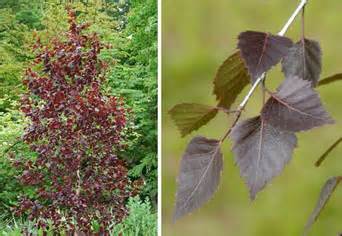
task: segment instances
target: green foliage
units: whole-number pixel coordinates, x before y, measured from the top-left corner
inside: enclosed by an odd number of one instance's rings
[[[0,225],[0,235],[5,236],[19,236],[23,235],[23,231],[25,228],[25,233],[26,231],[29,235],[33,235],[42,236],[43,234],[42,230],[39,230],[35,229],[34,224],[34,222],[19,220],[15,220],[14,218],[13,222],[1,222]]]
[[[21,112],[16,109],[17,105],[18,106],[17,102],[13,101],[9,103],[7,97],[0,99],[0,107],[4,106],[6,102],[6,106],[10,106],[14,108],[11,109],[7,111],[9,112],[3,113],[5,112],[0,112],[0,153],[3,154],[6,149],[7,149],[16,142],[23,132],[25,124],[25,121],[23,116]]]
[[[10,208],[17,204],[18,196],[25,192],[32,196],[31,188],[22,186],[17,179],[19,171],[12,167],[12,163],[13,159],[22,155],[30,158],[34,158],[35,154],[29,151],[28,146],[18,140],[23,132],[26,122],[21,112],[17,110],[17,102],[13,102],[8,105],[13,108],[8,110],[6,113],[0,111],[0,211],[1,213],[0,218],[8,218],[11,214]],[[0,99],[0,107],[3,103],[8,101],[7,99]],[[11,159],[8,154],[9,150],[15,155]]]
[[[157,234],[157,213],[152,213],[151,206],[150,202],[148,200],[142,201],[137,197],[134,198],[130,198],[128,203],[129,215],[121,224],[115,226],[112,232],[112,235],[133,236],[153,236]]]
[[[118,46],[112,52],[118,64],[109,72],[108,81],[108,89],[112,94],[119,95],[125,98],[127,105],[132,108],[131,120],[135,125],[132,129],[127,131],[130,141],[127,151],[124,154],[131,165],[132,169],[130,172],[132,177],[138,177],[142,176],[145,178],[146,186],[143,191],[144,195],[149,196],[152,201],[156,202],[157,194],[157,94],[157,8],[156,1],[152,0],[143,1],[141,0],[135,0],[131,2],[131,8],[127,16],[127,25],[118,35],[113,44]]]
[[[10,100],[17,99],[20,93],[22,92],[21,77],[23,70],[27,62],[27,60],[31,58],[31,53],[29,48],[30,42],[32,39],[32,33],[27,25],[19,23],[16,19],[16,17],[12,10],[4,8],[6,9],[0,9],[0,98],[4,98],[6,96],[8,100],[6,103],[10,103]],[[6,111],[7,106],[0,108],[0,111]]]
[[[86,22],[91,24],[88,31],[92,32],[96,32],[100,37],[102,42],[109,43],[113,40],[112,38],[115,33],[117,23],[104,11],[105,7],[101,1],[88,1],[86,4],[81,1],[74,1],[73,3],[69,3],[68,6],[76,11],[77,15],[78,21],[84,23]],[[66,30],[68,26],[67,19],[66,4],[61,4],[59,0],[49,0],[44,6],[44,15],[42,18],[42,24],[45,28],[39,34],[43,40],[48,40],[57,36],[61,37],[60,33]],[[114,7],[109,4],[107,7],[111,9]]]
[[[27,25],[29,28],[33,28],[40,29],[43,27],[40,21],[41,16],[39,11],[35,9],[26,9],[21,11],[16,14],[16,19],[18,22],[18,23]]]

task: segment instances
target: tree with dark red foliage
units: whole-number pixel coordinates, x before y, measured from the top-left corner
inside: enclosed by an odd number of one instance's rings
[[[37,226],[45,229],[49,220],[56,231],[63,230],[70,232],[76,231],[91,234],[91,224],[95,221],[99,224],[102,232],[106,233],[110,222],[120,222],[126,214],[125,200],[137,192],[138,187],[128,179],[124,161],[120,160],[116,154],[123,147],[120,143],[123,137],[122,132],[126,125],[125,110],[122,99],[106,96],[101,92],[100,86],[104,78],[105,63],[97,57],[104,46],[100,42],[96,34],[85,34],[81,32],[90,25],[86,24],[77,25],[75,13],[69,10],[69,29],[64,40],[53,40],[44,47],[38,39],[34,47],[37,53],[36,59],[31,67],[27,69],[24,83],[29,90],[21,99],[21,109],[31,121],[22,139],[38,154],[36,159],[17,163],[18,168],[22,168],[24,173],[20,177],[21,183],[35,187],[37,199],[22,198],[20,205],[16,211],[17,214],[28,214],[29,219],[37,221]]]

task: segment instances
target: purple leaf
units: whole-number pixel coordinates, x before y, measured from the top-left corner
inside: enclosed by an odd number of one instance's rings
[[[216,96],[216,98],[219,102],[218,106],[227,109],[229,109],[232,104],[243,89],[250,81],[248,73],[243,60],[242,59],[239,51],[230,56],[229,58],[225,60],[223,64],[218,69],[214,82],[214,93]]]
[[[265,185],[281,172],[286,164],[290,161],[293,150],[296,146],[297,142],[296,136],[291,132],[281,130],[274,127],[264,121],[258,116],[238,123],[233,129],[230,136],[234,142],[233,149],[235,156],[235,160],[240,169],[240,174],[245,181],[249,188],[250,198],[254,200],[257,193],[263,189]]]
[[[342,73],[338,74],[336,74],[323,79],[320,82],[319,80],[318,86],[326,85],[327,84],[337,81],[342,80]]]
[[[198,129],[202,126],[206,125],[209,121],[215,117],[217,113],[217,108],[215,107],[200,104],[188,103],[184,103],[174,106],[169,112],[170,116],[175,122],[183,137],[188,134],[189,134],[193,131]]]
[[[314,210],[310,216],[307,223],[305,227],[305,231],[304,235],[307,235],[309,230],[313,224],[317,219],[321,212],[322,211],[329,200],[332,194],[336,188],[339,183],[341,182],[342,178],[341,176],[337,177],[333,177],[327,180],[327,181],[323,187],[320,194],[319,199]]]
[[[252,31],[248,31],[240,33],[239,37],[238,48],[240,49],[242,58],[245,60],[249,73],[252,77],[252,82],[256,82],[254,81],[265,72],[275,65],[286,55],[293,44],[291,40],[285,37],[273,35],[269,33],[260,32]]]
[[[321,49],[319,43],[315,41],[307,39],[299,41],[290,48],[289,52],[284,58],[282,62],[282,69],[286,77],[298,77],[305,80],[311,81],[313,86],[316,86],[320,76],[321,70]]]
[[[180,171],[177,182],[178,182],[177,190],[176,203],[174,215],[174,221],[186,214],[198,208],[207,201],[209,200],[216,190],[218,186],[223,165],[222,155],[220,151],[220,142],[217,140],[209,139],[199,136],[197,136],[191,140],[182,158],[180,166]]]
[[[272,125],[279,128],[290,131],[302,131],[327,124],[332,124],[334,122],[322,105],[318,94],[312,89],[310,81],[303,80],[297,77],[286,78],[282,84],[279,87],[276,93],[272,94],[270,98],[262,109],[262,118]]]

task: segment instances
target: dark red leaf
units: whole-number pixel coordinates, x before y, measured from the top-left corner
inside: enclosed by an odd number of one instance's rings
[[[234,142],[233,149],[232,149],[235,155],[235,160],[240,169],[240,174],[245,181],[249,189],[251,199],[254,200],[257,193],[263,189],[265,185],[269,182],[276,176],[280,174],[286,164],[290,161],[293,151],[296,146],[297,140],[294,133],[278,129],[272,126],[258,116],[238,123],[233,129],[230,136]]]
[[[223,64],[219,68],[216,75],[214,82],[214,93],[216,96],[216,98],[219,102],[218,106],[227,109],[229,109],[232,104],[243,89],[250,81],[248,73],[243,60],[241,59],[240,52],[238,51],[225,60]]]
[[[305,80],[311,81],[313,86],[316,86],[320,76],[321,70],[321,49],[319,43],[315,41],[307,39],[303,39],[305,40],[301,40],[295,44],[290,49],[288,53],[284,58],[282,62],[282,69],[286,77],[298,77]]]
[[[269,33],[260,32],[252,31],[248,31],[240,33],[239,37],[238,48],[240,49],[242,58],[245,60],[248,70],[253,82],[260,76],[265,72],[275,65],[288,53],[289,49],[293,44],[291,40],[285,37],[273,35]]]
[[[174,214],[174,221],[184,215],[193,211],[209,200],[216,190],[218,186],[223,165],[222,155],[220,151],[220,143],[218,140],[208,139],[204,137],[198,136],[191,140],[182,158],[180,166],[180,171],[177,182],[178,182],[177,190],[176,203]]]
[[[286,78],[282,84],[281,84],[276,93],[272,94],[270,98],[262,109],[262,118],[272,125],[288,131],[302,131],[327,124],[332,124],[334,122],[322,105],[318,94],[312,89],[310,81],[304,80],[297,77]]]

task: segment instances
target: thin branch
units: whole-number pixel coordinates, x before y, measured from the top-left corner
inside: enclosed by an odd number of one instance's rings
[[[326,158],[331,151],[338,146],[339,143],[342,142],[342,137],[339,138],[328,148],[316,162],[315,165],[317,167],[319,167],[321,164]]]
[[[234,121],[233,123],[228,130],[220,140],[221,145],[224,141],[229,135],[234,127],[237,123],[242,113],[242,110],[238,111]]]
[[[258,77],[245,97],[238,107],[236,111],[236,116],[234,121],[232,125],[227,131],[224,136],[219,140],[222,144],[223,142],[229,135],[241,116],[241,114],[250,98],[260,83],[265,79],[267,73],[263,73],[260,77]],[[288,20],[282,29],[278,34],[280,36],[284,36],[290,26],[293,22],[296,17],[299,13],[305,6],[306,5],[308,0],[302,0],[298,6]]]
[[[278,34],[280,36],[284,36],[290,26],[293,22],[296,17],[305,5],[307,4],[308,0],[302,0],[295,11],[293,13],[290,17],[287,22],[282,29]]]
[[[248,92],[244,99],[240,104],[238,107],[238,110],[242,110],[246,105],[251,96],[252,95],[259,84],[265,77],[265,73],[263,73],[255,82],[251,88]]]
[[[262,99],[262,106],[264,106],[266,101],[266,88],[265,84],[266,78],[262,81],[261,85]]]
[[[305,45],[305,16],[304,18],[305,14],[305,5],[302,9],[301,20],[301,40],[303,55],[302,53],[303,69],[303,75],[302,73],[303,78],[305,78],[306,70],[306,63],[305,48],[306,50]]]

